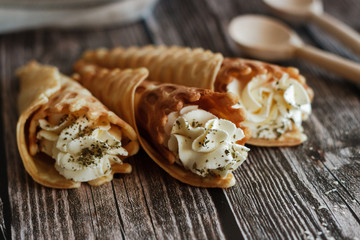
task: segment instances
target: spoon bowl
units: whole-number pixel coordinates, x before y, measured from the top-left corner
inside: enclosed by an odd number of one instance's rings
[[[234,18],[229,25],[229,34],[245,54],[264,60],[272,61],[273,60],[282,60],[292,58],[295,50],[294,46],[302,45],[302,42],[298,35],[290,29],[284,24],[278,21],[268,17],[255,15],[245,15]]]
[[[321,0],[263,0],[266,6],[276,15],[288,21],[295,23],[301,23],[305,21],[308,21],[311,14],[323,14],[323,5]]]

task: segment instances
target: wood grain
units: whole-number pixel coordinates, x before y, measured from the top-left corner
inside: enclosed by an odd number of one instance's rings
[[[314,112],[310,120],[305,125],[307,134],[313,138],[298,148],[264,149],[267,154],[261,152],[262,148],[252,148],[249,160],[237,172],[236,176],[239,183],[234,187],[226,191],[240,223],[242,234],[250,238],[280,238],[331,237],[339,238],[350,237],[356,237],[360,230],[358,195],[360,191],[358,181],[359,161],[359,137],[353,137],[358,131],[359,126],[358,115],[359,107],[356,111],[353,106],[359,106],[359,99],[356,90],[351,91],[351,85],[340,81],[330,87],[326,80],[316,79],[321,70],[314,73],[315,68],[304,63],[293,61],[297,65],[303,65],[302,73],[307,75],[311,87],[313,82],[318,86],[313,86],[315,90]],[[183,35],[183,38],[196,39],[198,35],[210,38],[214,36],[228,40],[225,28],[231,17],[248,12],[247,5],[240,8],[235,3],[224,8],[219,8],[215,1],[208,1],[208,5],[201,9],[211,8],[195,15],[198,19],[212,11],[214,19],[220,19],[224,22],[218,25],[209,24],[205,25],[197,24],[197,31]],[[187,18],[181,10],[173,17],[173,28],[177,28],[180,21],[175,19]],[[343,185],[347,181],[339,179],[337,172],[341,172],[343,176],[352,176],[353,184]],[[347,166],[342,170],[334,172],[331,168],[334,163]],[[247,198],[243,189],[250,190],[255,190],[253,198]],[[229,50],[217,43],[216,50],[225,53]],[[350,162],[340,153],[345,151],[354,161]],[[337,123],[346,122],[350,129],[346,130]],[[315,43],[314,36],[310,35],[307,41]],[[199,9],[194,2],[191,9]],[[351,140],[343,134],[352,134]],[[341,96],[337,93],[339,89],[343,89]],[[326,79],[329,74],[322,73]],[[327,125],[331,125],[332,129],[328,129]],[[255,163],[259,167],[253,169]],[[166,23],[158,22],[160,26]],[[250,171],[255,175],[248,175]],[[258,187],[252,186],[255,182]],[[208,19],[210,15],[203,17]],[[318,161],[321,165],[315,165]],[[324,101],[328,104],[319,103]],[[331,142],[332,138],[337,140]],[[263,190],[253,189],[255,187]],[[255,3],[250,7],[254,8]],[[214,26],[209,31],[210,26]],[[263,161],[269,159],[273,161]],[[326,114],[322,111],[326,110]]]
[[[231,18],[244,13],[269,14],[260,1],[217,1],[163,0],[156,6],[152,15],[142,21],[123,26],[83,31],[71,30],[43,29],[4,35],[0,35],[1,124],[0,199],[0,228],[2,237],[17,239],[332,239],[354,239],[360,236],[360,93],[359,88],[334,75],[303,61],[293,60],[277,63],[283,65],[292,65],[299,68],[315,92],[312,116],[303,126],[310,139],[301,146],[290,148],[271,148],[251,147],[249,158],[235,173],[237,184],[229,189],[203,189],[187,186],[173,179],[157,166],[143,151],[128,160],[133,166],[133,173],[128,175],[116,175],[114,181],[96,188],[85,184],[81,188],[73,190],[52,190],[36,184],[25,172],[16,147],[15,128],[18,115],[15,106],[18,89],[18,81],[14,76],[15,69],[32,59],[58,66],[60,70],[68,74],[72,72],[72,63],[88,48],[157,44],[180,45],[205,48],[231,56],[243,56],[235,47],[227,33],[227,25]],[[293,26],[305,42],[358,61],[358,57],[335,40],[329,38],[314,25],[302,26]],[[325,10],[359,30],[358,14],[360,6],[357,0],[345,0],[340,4],[335,0],[329,0],[325,2]]]

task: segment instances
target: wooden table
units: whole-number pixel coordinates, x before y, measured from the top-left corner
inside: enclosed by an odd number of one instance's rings
[[[289,148],[274,148],[252,147],[248,159],[235,173],[237,184],[229,189],[204,189],[188,186],[173,179],[161,169],[142,151],[129,160],[134,167],[132,174],[117,176],[112,182],[99,187],[91,187],[85,183],[77,190],[54,190],[43,187],[33,181],[25,171],[17,150],[15,135],[18,115],[16,109],[18,82],[14,75],[15,69],[32,59],[57,66],[65,73],[70,74],[72,63],[88,48],[156,44],[180,45],[210,49],[228,56],[242,56],[235,48],[227,33],[227,25],[230,19],[240,14],[251,13],[270,14],[261,1],[163,0],[156,5],[152,15],[141,21],[124,26],[111,27],[106,29],[74,30],[43,29],[0,35],[1,111],[0,221],[1,237],[17,239],[176,239],[305,239],[360,239],[360,91],[358,87],[307,62],[296,60],[276,63],[299,68],[315,92],[312,116],[303,124],[309,140],[300,146]],[[307,43],[359,62],[359,58],[314,25],[293,27]],[[329,0],[324,2],[326,11],[360,31],[360,2],[356,0]]]

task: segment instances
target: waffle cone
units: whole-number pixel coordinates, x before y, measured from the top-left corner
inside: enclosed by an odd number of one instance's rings
[[[136,122],[134,126],[139,136],[141,145],[148,154],[156,163],[173,177],[181,181],[190,185],[202,187],[218,187],[225,188],[234,185],[235,179],[231,173],[224,178],[216,177],[202,177],[190,171],[175,163],[175,156],[163,145],[166,138],[164,128],[167,121],[167,115],[171,112],[180,110],[184,105],[197,105],[202,109],[209,111],[218,117],[229,120],[240,126],[240,122],[244,120],[244,112],[240,109],[233,109],[232,106],[237,102],[237,98],[233,95],[228,93],[218,93],[208,90],[188,87],[172,84],[162,84],[149,81],[137,81],[135,77],[121,83],[116,84],[116,88],[113,88],[105,93],[94,92],[98,97],[105,96],[111,100],[102,99],[106,105],[109,101],[109,107],[114,111],[119,114],[125,109],[118,109],[125,106],[129,112],[131,104],[129,101],[133,100],[134,102],[132,111],[135,117]],[[75,69],[80,75],[77,79],[87,88],[91,91],[94,90],[100,81],[104,85],[112,84],[112,82],[118,82],[122,80],[121,73],[131,70],[122,70],[115,69],[111,70],[100,68],[94,65],[88,65],[83,60],[75,64]],[[132,93],[125,99],[120,97],[118,93],[125,91],[121,88],[126,88]],[[126,101],[128,105],[116,105],[116,102]],[[111,76],[118,74],[117,78]],[[107,88],[101,88],[105,91]],[[247,139],[243,139],[243,143]]]
[[[235,58],[225,58],[218,74],[214,85],[215,91],[222,92],[226,92],[228,84],[236,79],[245,84],[251,81],[256,76],[262,74],[270,74],[274,76],[281,76],[285,73],[289,75],[289,77],[299,82],[305,89],[310,99],[312,100],[314,95],[313,90],[307,85],[304,77],[300,75],[298,69],[291,67],[283,67],[258,61]],[[300,129],[293,124],[293,128],[291,131],[287,131],[278,138],[276,139],[250,138],[247,143],[252,145],[272,147],[277,146],[293,146],[301,144],[306,138],[301,129]],[[275,81],[275,77],[268,80],[271,81]]]
[[[236,78],[241,81],[248,82],[255,76],[266,73],[271,73],[272,75],[276,75],[280,76],[286,73],[292,78],[298,81],[305,88],[309,95],[310,99],[313,99],[314,94],[312,89],[307,85],[305,77],[300,74],[298,69],[293,67],[284,67],[280,66],[259,61],[237,58],[224,58],[220,70],[217,74],[216,80],[214,84],[215,91],[222,92],[226,92],[226,88],[228,84]]]
[[[84,61],[108,68],[130,68],[145,67],[150,71],[148,80],[166,83],[171,83],[207,89],[213,89],[213,85],[218,71],[222,62],[223,58],[221,54],[199,48],[193,49],[185,47],[171,46],[173,47],[161,46],[146,46],[144,47],[137,47],[123,48],[119,47],[111,50],[101,49],[85,52],[83,56]]]
[[[149,79],[153,81],[157,81],[165,83],[173,83],[193,87],[209,89],[219,92],[227,92],[227,85],[236,78],[241,82],[249,82],[254,76],[265,73],[269,73],[279,75],[286,73],[292,78],[298,81],[303,85],[311,100],[313,97],[313,91],[306,83],[304,77],[300,75],[297,69],[292,67],[287,68],[274,65],[263,62],[240,59],[223,58],[221,54],[216,54],[199,48],[195,49],[174,46],[170,47],[164,46],[147,46],[143,47],[136,47],[124,48],[118,47],[110,50],[102,49],[86,51],[83,56],[84,61],[108,68],[145,67],[149,69]],[[249,144],[261,146],[292,146],[301,144],[306,137],[299,128],[294,125],[292,131],[286,131],[283,135],[276,139],[252,138],[248,141]]]
[[[108,122],[118,127],[121,131],[123,146],[128,152],[128,156],[134,155],[139,150],[136,134],[132,127],[104,106],[85,89],[80,85],[66,76],[60,74],[57,68],[54,67],[41,65],[33,61],[16,72],[21,81],[21,88],[19,96],[19,104],[20,116],[17,125],[17,141],[19,152],[26,170],[35,181],[45,186],[55,188],[78,188],[82,183],[67,179],[58,173],[54,166],[54,161],[48,156],[38,151],[38,147],[36,138],[37,124],[38,119],[55,114],[73,114],[79,116],[86,115],[87,118],[95,122]],[[114,173],[127,173],[131,172],[131,165],[127,163],[115,163],[111,166],[112,174],[87,182],[92,185],[99,185],[112,180]]]
[[[144,68],[122,70],[118,69],[111,70],[98,67],[94,65],[88,64],[83,61],[78,61],[74,66],[75,71],[78,73],[72,77],[86,88],[96,97],[119,116],[135,128],[136,126],[134,109],[135,97],[135,91],[140,84],[148,77],[148,70]]]

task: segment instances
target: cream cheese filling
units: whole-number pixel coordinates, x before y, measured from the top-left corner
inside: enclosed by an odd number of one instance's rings
[[[291,78],[286,72],[281,78],[268,74],[263,74],[253,77],[245,86],[235,79],[227,87],[227,91],[233,93],[239,97],[239,103],[236,107],[241,107],[245,109],[246,113],[246,121],[242,122],[243,126],[250,128],[253,138],[277,139],[283,134],[288,131],[292,131],[294,127],[302,132],[302,121],[307,119],[311,112],[311,101],[304,87],[297,81]],[[306,136],[304,134],[302,137],[306,140]],[[273,77],[275,81],[269,79]]]
[[[96,126],[84,116],[78,118],[68,117],[57,125],[53,126],[47,120],[43,119],[39,120],[40,131],[36,134],[40,145],[40,150],[55,159],[55,167],[58,172],[66,178],[76,181],[84,182],[93,180],[111,174],[111,164],[115,162],[122,163],[120,156],[127,156],[127,151],[121,147],[121,142],[114,136],[121,136],[121,132],[117,128],[111,127],[111,123],[101,126]]]
[[[238,128],[230,121],[218,118],[214,115],[195,106],[186,106],[179,112],[173,112],[168,115],[168,121],[165,127],[165,131],[169,136],[167,148],[177,156],[177,164],[181,165],[192,172],[201,176],[205,177],[209,175],[225,177],[230,172],[234,170],[246,160],[249,149],[242,145],[235,143],[245,137],[243,130]]]

